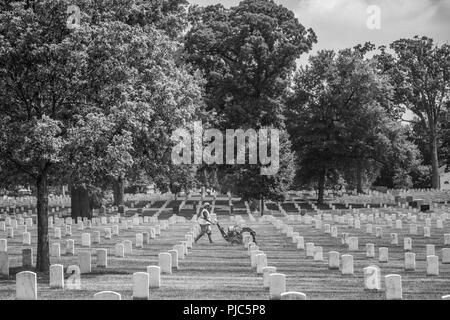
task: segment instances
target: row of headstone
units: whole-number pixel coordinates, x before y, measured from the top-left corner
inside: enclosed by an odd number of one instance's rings
[[[323,261],[322,248],[314,245],[314,243],[307,243],[304,247],[304,239],[296,232],[282,222],[271,217],[267,218],[279,229],[292,238],[292,243],[297,243],[299,249],[306,249],[306,256],[314,258],[317,261]],[[329,269],[341,269],[342,275],[354,275],[353,256],[347,254],[340,257],[339,253],[332,250],[329,254]],[[377,266],[371,266],[363,269],[365,290],[381,290],[381,285],[380,281],[381,277],[380,268]],[[401,277],[396,275],[390,275],[385,277],[386,285],[386,299],[402,299],[401,288]],[[434,245],[426,245],[427,255],[427,276],[435,276],[439,275],[439,259],[435,254]],[[405,252],[405,270],[415,270],[415,254],[411,252]],[[345,243],[349,244],[350,251],[354,251],[358,250],[357,237],[346,237]],[[379,262],[388,262],[388,248],[379,248]],[[268,275],[277,271],[275,267],[268,267],[263,271],[268,274],[263,278],[264,285],[269,285]],[[366,244],[366,253],[367,257],[374,257],[375,253],[374,244]],[[450,261],[450,249],[444,247],[443,252],[443,261]],[[405,242],[405,249],[411,250],[412,239],[406,237]],[[276,299],[280,299],[278,290]],[[256,250],[256,248],[252,247],[248,250]],[[342,268],[341,266],[340,259],[342,259]],[[327,226],[324,231],[328,231]]]

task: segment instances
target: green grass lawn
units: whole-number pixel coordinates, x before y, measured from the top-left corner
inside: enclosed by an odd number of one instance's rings
[[[361,223],[361,231],[338,224],[338,233],[346,232],[359,238],[359,252],[349,252],[346,246],[342,245],[341,241],[309,226],[282,218],[304,237],[305,242],[312,242],[323,247],[324,261],[318,262],[306,257],[305,251],[297,250],[295,245],[269,222],[248,222],[249,226],[255,229],[260,250],[267,254],[268,266],[275,266],[278,272],[286,274],[287,291],[299,291],[305,293],[309,299],[384,299],[384,292],[369,292],[364,290],[363,279],[363,268],[372,265],[379,265],[383,277],[388,274],[400,274],[402,278],[404,299],[440,299],[442,295],[450,294],[450,265],[440,264],[440,276],[434,277],[426,276],[425,244],[436,244],[436,253],[439,257],[443,242],[443,235],[450,225],[446,221],[443,230],[432,228],[432,238],[424,239],[419,227],[419,235],[408,236],[409,226],[404,222],[402,231],[390,229],[383,225],[383,238],[379,239],[365,233],[365,224]],[[248,299],[268,299],[268,290],[262,287],[262,276],[256,274],[256,270],[251,268],[247,250],[241,245],[231,245],[225,242],[218,231],[217,227],[213,226],[213,244],[209,243],[206,236],[200,240],[183,260],[179,260],[179,270],[173,270],[172,275],[162,275],[160,289],[150,289],[150,299],[217,299],[221,300]],[[124,240],[132,240],[135,245],[135,234],[149,228],[152,224],[135,227],[131,230],[123,230],[120,225],[120,236],[106,241],[102,232],[102,244],[92,244],[90,249],[92,253],[92,273],[81,275],[82,290],[68,290],[50,289],[48,276],[38,274],[38,299],[91,299],[96,292],[107,290],[119,292],[123,299],[132,299],[132,276],[133,272],[146,271],[146,266],[158,264],[158,253],[167,251],[184,239],[185,234],[190,230],[192,223],[188,221],[174,225],[140,249],[133,248],[133,254],[122,258],[114,258],[114,244]],[[17,233],[14,239],[8,239],[8,248],[10,256],[10,278],[0,278],[0,299],[15,299],[15,273],[22,271],[21,262],[22,236]],[[337,251],[343,254],[349,253],[354,256],[354,276],[342,276],[339,270],[328,270],[328,251]],[[75,252],[87,249],[81,248],[81,233],[74,224],[71,236],[58,240],[54,239],[50,230],[50,243],[61,242],[61,260],[51,259],[52,264],[63,264],[65,268],[77,262],[77,256],[65,256],[65,239],[75,239]],[[404,256],[403,239],[406,235],[413,239],[413,250],[416,254],[416,271],[403,271]],[[378,258],[378,247],[385,246],[389,248],[389,263],[378,263],[377,258],[371,259],[365,257],[365,243],[375,243],[375,253]],[[108,269],[96,268],[95,248],[108,248]],[[399,246],[390,245],[390,232],[399,233]],[[32,249],[36,251],[36,226],[31,229],[32,235]],[[231,224],[228,218],[219,216],[219,220],[225,228]],[[82,232],[103,231],[106,226],[95,226]],[[0,238],[6,238],[6,232],[0,231]],[[382,278],[382,286],[384,291],[384,278]],[[425,221],[418,221],[422,226]]]

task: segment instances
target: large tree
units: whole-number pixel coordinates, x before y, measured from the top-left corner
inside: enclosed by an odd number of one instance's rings
[[[35,185],[37,190],[37,214],[38,238],[36,270],[41,271],[49,271],[48,214],[48,185],[59,176],[59,166],[64,164],[64,150],[68,143],[68,129],[74,124],[74,116],[80,112],[84,98],[82,91],[84,84],[80,81],[88,71],[84,49],[86,44],[84,39],[71,37],[71,32],[66,26],[68,1],[39,1],[29,7],[26,2],[16,2],[3,9],[0,14],[0,162],[2,176],[12,178],[19,176],[27,179],[29,183]]]
[[[432,170],[432,188],[439,188],[439,154],[441,131],[441,125],[446,104],[450,101],[450,44],[436,45],[432,38],[415,36],[411,39],[401,39],[392,43],[390,47],[395,53],[389,53],[384,47],[378,58],[382,71],[389,75],[395,90],[394,100],[396,104],[404,106],[415,114],[420,124],[425,130],[429,151]]]
[[[67,7],[72,3],[64,0],[35,2],[16,2],[1,8],[0,19],[0,163],[1,182],[10,185],[15,182],[35,184],[37,192],[38,242],[36,267],[38,271],[49,271],[48,216],[48,185],[69,176],[75,186],[84,188],[97,187],[109,179],[115,179],[126,172],[141,156],[155,151],[146,142],[162,138],[166,148],[170,146],[169,132],[194,116],[201,105],[199,78],[178,61],[179,44],[151,26],[129,25],[125,22],[113,20],[91,23],[93,17],[83,12],[80,26],[75,29],[67,29]],[[84,5],[88,8],[92,3],[85,0]]]
[[[292,175],[288,173],[293,163],[289,144],[281,138],[289,140],[287,133],[283,133],[284,129],[283,111],[285,107],[285,94],[296,66],[296,61],[302,53],[308,52],[316,41],[315,32],[302,26],[292,11],[270,0],[246,0],[233,7],[226,8],[219,4],[205,7],[191,7],[190,20],[192,27],[186,35],[185,47],[187,59],[202,71],[207,82],[205,86],[205,97],[207,108],[216,114],[215,121],[209,125],[221,130],[229,129],[258,130],[264,128],[272,128],[281,130],[280,145],[286,156],[279,159],[285,162],[280,165],[279,177],[260,177],[259,165],[233,166],[220,166],[219,181],[234,181],[235,192],[244,197],[278,199],[281,192],[287,188],[292,179]]]
[[[124,95],[120,91],[128,91],[127,94],[132,100],[135,95],[141,93],[132,92],[133,86],[129,80],[134,78],[134,74],[139,67],[135,64],[143,64],[142,60],[131,58],[143,52],[133,51],[135,46],[131,46],[126,42],[138,39],[132,34],[135,27],[145,29],[146,36],[153,36],[155,44],[161,45],[160,51],[155,50],[155,57],[159,52],[160,58],[167,54],[172,55],[165,66],[160,65],[170,78],[180,71],[179,65],[180,61],[176,42],[168,43],[163,34],[174,40],[180,38],[182,33],[187,27],[187,8],[188,2],[184,0],[121,0],[112,2],[107,0],[92,1],[78,0],[72,3],[79,6],[83,16],[82,23],[87,24],[93,27],[102,28],[111,24],[112,26],[125,25],[132,27],[127,30],[118,30],[117,36],[113,38],[113,34],[106,30],[101,34],[97,34],[98,41],[92,45],[90,51],[96,55],[90,59],[96,64],[111,64],[113,68],[100,70],[103,74],[96,73],[96,77],[102,81],[97,81],[96,86],[91,86],[92,91],[97,95],[96,101],[106,100],[110,105],[124,105]],[[123,204],[124,194],[124,186],[128,179],[142,178],[144,173],[143,168],[147,164],[140,160],[139,156],[148,155],[146,148],[154,148],[154,144],[142,146],[136,140],[138,136],[142,136],[142,130],[138,129],[140,132],[132,131],[133,144],[138,144],[138,148],[133,148],[133,166],[127,170],[114,177],[109,176],[109,184],[112,186],[115,206]],[[83,205],[79,206],[72,201],[75,206],[72,211],[74,216],[82,215],[83,211],[91,211],[89,198],[90,188],[89,184],[73,185],[71,194],[73,199],[79,199]],[[165,119],[153,119],[150,125],[163,127],[162,121],[167,121],[171,114],[167,109],[162,108],[159,114],[165,114]],[[198,82],[187,80],[185,84],[186,92],[192,91],[191,97],[198,91],[195,87]],[[166,136],[164,141],[158,141],[160,147],[169,147]],[[110,56],[106,57],[102,52],[106,50],[110,52]],[[109,85],[111,95],[105,90]],[[126,126],[126,121],[123,122],[121,131]],[[168,66],[175,61],[176,67]],[[178,80],[169,80],[176,82],[183,78],[182,74]],[[125,58],[130,54],[130,61]],[[135,89],[140,84],[135,82]],[[181,98],[184,93],[178,92]],[[95,46],[100,47],[95,52]],[[159,59],[158,63],[165,62]],[[103,82],[108,78],[108,83]],[[110,39],[105,38],[110,35]],[[168,75],[172,71],[172,75]]]
[[[379,162],[389,145],[386,133],[389,122],[388,111],[390,88],[387,78],[377,73],[377,62],[364,56],[374,47],[369,44],[355,48],[342,50],[337,53],[327,50],[310,57],[309,65],[300,68],[294,80],[293,92],[286,114],[288,129],[298,156],[299,179],[305,182],[312,181],[318,185],[318,202],[322,203],[327,179],[335,179],[347,168],[351,168],[355,173],[358,192],[362,192],[362,182],[363,171],[373,162]]]

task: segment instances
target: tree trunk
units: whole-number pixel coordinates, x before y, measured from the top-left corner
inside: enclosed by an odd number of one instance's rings
[[[435,189],[439,189],[439,168],[437,140],[436,135],[433,131],[430,138],[431,166],[432,164],[432,188]],[[434,129],[431,130],[434,131]]]
[[[363,176],[363,169],[361,163],[357,163],[356,170],[357,194],[362,194],[364,193],[363,188],[363,181],[362,183]]]
[[[114,202],[114,206],[124,205],[124,179],[121,177],[118,178],[118,179],[113,182],[113,190]]]
[[[71,192],[71,217],[75,219],[78,217],[83,217],[92,218],[92,209],[89,196],[89,193],[87,189],[79,187],[73,187],[72,185]]]
[[[39,272],[48,272],[50,267],[49,250],[48,227],[48,196],[47,173],[45,172],[38,177],[37,182],[37,214],[38,236],[37,254],[36,271]]]
[[[319,177],[318,184],[318,204],[323,204],[324,202],[324,195],[325,183],[325,179],[326,171],[324,170],[322,170]]]
[[[260,203],[260,212],[261,218],[264,214],[264,198],[261,198]]]

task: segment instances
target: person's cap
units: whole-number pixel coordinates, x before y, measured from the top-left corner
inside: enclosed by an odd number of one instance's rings
[[[204,207],[208,207],[211,205],[207,202],[203,204]]]

